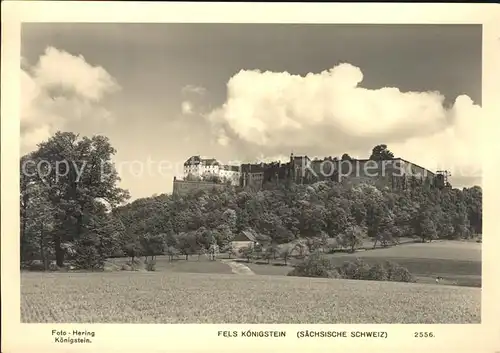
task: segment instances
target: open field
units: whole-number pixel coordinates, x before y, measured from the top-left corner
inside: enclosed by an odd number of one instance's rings
[[[472,287],[481,287],[481,263],[477,262],[446,260],[432,259],[385,258],[368,257],[363,257],[364,261],[371,265],[389,260],[407,268],[416,278],[418,283],[434,283],[437,276],[444,278],[439,284]],[[255,273],[259,275],[268,275],[285,276],[294,268],[291,266],[281,266],[281,261],[275,265],[271,264],[270,265],[259,262],[255,263],[250,263],[242,262],[247,266]],[[341,265],[346,261],[351,261],[355,260],[356,256],[346,256],[331,257],[337,266]]]
[[[427,284],[338,280],[272,276],[249,276],[163,272],[103,272],[97,273],[21,273],[21,322],[98,323],[347,323],[480,323],[481,289]]]
[[[189,257],[189,261],[186,261],[184,256],[176,258],[172,261],[169,261],[168,256],[156,256],[156,271],[160,272],[164,271],[178,273],[210,273],[231,274],[232,272],[229,266],[218,261],[209,261],[206,256],[199,256],[194,255]],[[112,270],[119,270],[120,266],[128,261],[128,258],[108,259],[109,267]],[[140,258],[141,263],[144,261],[144,257]]]
[[[444,241],[442,242],[404,244],[390,248],[361,251],[353,254],[341,253],[326,255],[337,265],[341,265],[347,261],[352,261],[359,258],[371,265],[389,260],[407,268],[410,272],[416,276],[419,283],[433,283],[437,276],[444,277],[442,284],[452,284],[460,286],[481,287],[481,243]],[[256,274],[265,275],[285,275],[292,270],[293,266],[278,266],[283,264],[283,260],[277,260],[268,265],[261,262],[245,264]],[[298,260],[292,259],[288,262],[293,265]]]
[[[293,267],[283,265],[283,260],[276,260],[274,264],[244,263],[256,276],[244,276],[233,274],[229,265],[220,261],[209,261],[206,256],[191,256],[187,262],[183,257],[170,262],[166,256],[156,257],[156,272],[117,271],[127,259],[109,259],[110,272],[92,273],[37,273],[23,272],[21,276],[21,313],[23,322],[112,322],[149,323],[473,323],[480,322],[480,289],[458,286],[481,287],[481,245],[476,243],[454,242],[438,242],[424,244],[406,244],[391,248],[363,251],[352,254],[339,253],[327,256],[339,265],[358,257],[370,264],[390,260],[408,268],[417,278],[418,284],[284,277]],[[437,275],[445,278],[440,284],[454,284],[455,286],[435,285],[434,280]]]
[[[448,241],[439,241],[430,243],[407,243],[388,248],[380,248],[357,252],[353,254],[345,253],[326,254],[338,266],[347,261],[354,261],[357,257],[372,265],[389,260],[397,263],[407,268],[417,279],[417,283],[434,283],[437,276],[443,277],[440,284],[474,287],[481,287],[481,244],[472,242]],[[178,256],[171,262],[167,256],[156,256],[156,272],[232,274],[231,266],[223,262],[228,258],[227,254],[220,254],[219,261],[210,261],[206,255],[198,256],[192,254],[187,262],[184,256]],[[288,260],[288,266],[284,266],[284,261],[280,259],[270,261],[270,264],[262,260],[253,261],[249,263],[244,259],[236,259],[258,275],[272,275],[285,276],[293,269],[293,265],[301,260],[292,258]],[[130,260],[127,258],[115,258],[107,260],[106,271],[120,271],[123,264]],[[140,271],[145,272],[143,263]],[[140,261],[144,261],[143,256]]]
[[[435,241],[431,243],[409,243],[387,248],[379,248],[367,251],[362,251],[357,253],[357,257],[386,257],[409,258],[462,260],[467,261],[481,261],[481,244],[472,242],[450,241]]]

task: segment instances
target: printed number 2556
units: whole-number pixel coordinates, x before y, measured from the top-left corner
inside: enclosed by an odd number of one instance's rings
[[[433,332],[415,332],[414,335],[415,338],[430,338],[434,337],[434,336]]]

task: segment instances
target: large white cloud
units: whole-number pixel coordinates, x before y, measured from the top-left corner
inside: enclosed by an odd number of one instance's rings
[[[401,92],[398,88],[388,87],[377,89],[367,89],[359,86],[363,79],[363,71],[352,65],[345,63],[317,74],[310,73],[305,76],[292,75],[286,72],[267,72],[243,70],[231,77],[227,85],[227,100],[222,106],[206,115],[218,131],[222,131],[260,149],[267,149],[273,153],[286,154],[295,149],[303,151],[312,150],[328,155],[346,152],[366,158],[375,144],[386,143],[397,156],[407,159],[430,169],[449,169],[453,174],[469,177],[481,174],[480,144],[481,107],[474,104],[468,96],[458,96],[450,109],[444,106],[445,97],[437,92]]]
[[[31,67],[23,58],[21,73],[21,148],[24,153],[35,148],[36,144],[46,139],[58,129],[62,129],[70,120],[87,119],[110,119],[110,113],[100,105],[105,96],[120,89],[114,78],[102,67],[89,65],[83,56],[75,56],[52,47],[48,47],[35,65]]]

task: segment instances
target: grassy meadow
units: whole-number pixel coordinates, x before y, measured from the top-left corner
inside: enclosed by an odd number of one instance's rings
[[[480,322],[480,287],[481,281],[481,244],[461,242],[436,242],[423,244],[406,244],[390,248],[362,251],[355,254],[333,254],[328,256],[338,264],[359,257],[369,263],[392,260],[408,268],[417,278],[417,283],[402,283],[291,277],[285,276],[293,267],[283,265],[283,260],[276,260],[269,264],[241,261],[254,272],[254,276],[234,275],[229,265],[220,261],[210,261],[204,256],[191,256],[187,262],[182,256],[171,262],[165,255],[156,258],[156,271],[120,271],[121,267],[128,259],[110,259],[105,272],[85,273],[43,273],[21,272],[21,317],[23,322],[156,323],[475,323]],[[438,274],[444,278],[441,284],[435,284],[434,279]]]
[[[193,255],[189,257],[188,261],[186,261],[184,256],[175,257],[171,262],[167,256],[156,256],[156,264],[155,268],[156,272],[190,273],[232,274],[231,268],[227,265],[219,261],[209,261],[207,257],[202,255],[202,256]],[[128,262],[129,258],[120,258],[116,259],[110,259],[105,267],[105,271],[120,271],[122,265]],[[145,258],[141,258],[141,262],[143,262]],[[145,272],[145,269],[141,270]]]
[[[409,243],[387,248],[379,248],[360,251],[353,254],[345,253],[339,253],[326,255],[337,265],[341,265],[347,261],[352,261],[359,258],[371,265],[389,260],[397,263],[406,268],[415,275],[418,283],[435,283],[435,278],[439,276],[443,278],[441,284],[475,287],[481,287],[481,244],[473,242],[451,241],[438,241],[430,243]],[[246,264],[246,260],[242,260],[254,273],[262,275],[285,275],[293,269],[292,265],[298,261],[292,258],[285,267],[282,260],[275,260],[268,264],[262,260]]]
[[[80,273],[23,273],[21,280],[21,322],[95,323],[329,323],[480,323],[480,289],[429,284],[410,284],[404,283],[319,279],[273,276],[244,276],[221,274],[162,272],[123,272]]]

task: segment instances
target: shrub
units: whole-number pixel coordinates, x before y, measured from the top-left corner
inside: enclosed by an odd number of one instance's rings
[[[369,269],[368,274],[368,279],[371,280],[383,281],[387,281],[389,277],[388,274],[387,269],[381,264],[376,264]]]
[[[137,259],[132,260],[134,261],[128,261],[124,264],[121,266],[121,270],[126,271],[138,271],[141,265],[141,262]]]
[[[334,266],[332,262],[326,258],[321,256],[318,254],[313,254],[296,266],[292,271],[288,273],[288,276],[312,277],[331,278],[339,278],[339,275]]]
[[[295,258],[301,260],[299,259],[304,259],[308,257],[309,255],[309,250],[306,248],[299,248],[295,257]]]
[[[370,278],[370,266],[362,261],[361,259],[357,259],[353,262],[346,262],[341,266],[337,268],[337,270],[341,276],[345,279],[361,279],[361,280]]]
[[[385,261],[383,264],[383,267],[386,269],[387,273],[387,278],[390,279],[392,275],[393,271],[395,271],[399,265],[393,262],[389,261]]]
[[[389,281],[404,282],[415,282],[415,278],[413,276],[409,271],[407,268],[403,267],[396,263],[388,261],[386,261],[384,265],[386,269],[387,273],[387,278]]]
[[[292,271],[287,274],[289,276],[311,277],[334,278],[383,281],[415,282],[413,275],[405,268],[395,263],[387,261],[382,264],[376,264],[372,266],[366,263],[361,259],[357,259],[352,262],[347,262],[336,268],[331,261],[318,253],[314,253],[295,267]]]
[[[55,262],[50,262],[48,266],[49,271],[58,271],[64,268],[63,266],[63,268],[59,268],[56,264]]]
[[[409,270],[403,267],[400,267],[393,271],[391,276],[389,279],[390,281],[405,282],[412,282],[410,283],[416,282],[415,278],[414,277],[409,271]]]
[[[149,271],[156,271],[156,261],[154,260],[150,260],[152,261],[146,261],[145,266],[146,264],[146,270]]]
[[[128,264],[126,263],[121,265],[121,270],[124,271],[132,271],[132,267]]]
[[[22,265],[22,269],[32,271],[45,271],[46,269],[46,267],[42,260],[34,260],[27,263],[23,264]],[[47,270],[48,268],[48,263],[47,265]]]

